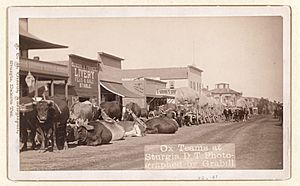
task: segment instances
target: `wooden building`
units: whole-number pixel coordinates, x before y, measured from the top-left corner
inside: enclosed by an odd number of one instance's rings
[[[72,87],[73,86],[76,93],[76,95],[71,95],[72,104],[76,102],[82,102],[88,100],[94,103],[98,103],[99,101],[99,94],[98,90],[99,82],[98,76],[100,65],[98,60],[91,59],[73,54],[69,54],[69,77],[70,75],[69,83]]]
[[[45,41],[39,38],[28,32],[28,19],[20,19],[19,30],[19,44],[20,56],[19,61],[20,81],[19,85],[20,85],[19,90],[20,96],[28,96],[30,92],[35,91],[35,96],[39,96],[38,93],[38,88],[43,84],[49,84],[49,90],[50,88],[49,96],[55,96],[55,90],[54,81],[61,81],[64,85],[63,84],[64,93],[64,97],[67,97],[68,93],[68,86],[67,84],[69,76],[68,71],[68,65],[64,64],[53,63],[49,61],[41,60],[37,56],[30,60],[28,54],[29,50],[51,49],[66,48],[68,47],[66,46],[52,43],[48,41]],[[25,80],[28,75],[32,76],[34,78],[35,84],[34,90],[29,90]]]
[[[202,80],[202,70],[192,65],[188,65],[187,67],[181,67],[159,68],[135,69],[126,69],[122,71],[122,79],[125,83],[125,81],[130,81],[134,80],[138,78],[143,78],[157,80],[165,83],[164,88],[158,89],[156,91],[156,96],[162,96],[169,97],[168,101],[175,103],[177,89],[182,88],[188,89],[188,91],[194,93],[198,98],[201,94]]]
[[[142,108],[146,108],[149,110],[155,110],[158,106],[166,104],[170,99],[174,99],[175,98],[171,96],[167,96],[163,94],[158,94],[157,91],[166,89],[166,84],[168,83],[158,80],[157,80],[146,78],[136,78],[138,79],[130,80],[123,80],[123,82],[124,86],[134,93],[138,94],[143,97],[138,99],[134,98],[125,98],[125,102],[135,102],[139,104]]]
[[[140,99],[142,99],[140,95],[133,92],[129,90],[123,85],[121,77],[122,75],[122,61],[125,60],[121,58],[107,53],[102,52],[98,52],[98,60],[100,61],[99,78],[100,87],[99,88],[99,93],[101,96],[101,102],[108,101],[116,101],[120,102],[121,105],[125,105],[127,104],[126,99],[134,98],[138,101]]]
[[[236,105],[236,101],[242,96],[242,93],[234,90],[230,88],[228,83],[219,83],[217,84],[216,84],[214,89],[210,90],[210,92],[213,98],[220,102],[224,105],[230,106],[234,106]]]

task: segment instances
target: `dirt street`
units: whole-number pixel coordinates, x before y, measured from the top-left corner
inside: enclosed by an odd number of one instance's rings
[[[125,138],[125,140],[115,141],[111,144],[93,147],[89,146],[79,146],[56,152],[39,153],[38,151],[30,151],[22,152],[20,156],[20,170],[97,170],[108,169],[112,170],[119,169],[144,169],[144,145],[175,144],[195,144],[218,143],[235,143],[236,169],[282,169],[282,127],[278,121],[270,116],[256,116],[246,122],[232,123],[227,123],[205,124],[198,126],[182,127],[174,134],[154,134],[143,137],[133,137]]]

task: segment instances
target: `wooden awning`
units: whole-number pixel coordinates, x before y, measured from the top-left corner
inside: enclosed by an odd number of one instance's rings
[[[47,49],[64,48],[68,48],[68,46],[66,46],[58,44],[51,43],[47,41],[42,40],[30,33],[21,28],[20,27],[19,34],[19,39],[20,47],[22,50],[35,49]]]
[[[111,92],[114,94],[118,95],[122,97],[133,98],[138,98],[143,97],[137,94],[132,92],[123,86],[122,84],[118,83],[109,82],[101,81],[100,84],[102,87]]]

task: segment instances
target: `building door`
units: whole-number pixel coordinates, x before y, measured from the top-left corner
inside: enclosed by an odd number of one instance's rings
[[[79,102],[89,101],[91,99],[88,97],[79,97],[78,100],[79,98]]]

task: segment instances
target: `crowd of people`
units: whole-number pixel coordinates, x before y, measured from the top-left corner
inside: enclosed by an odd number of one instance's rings
[[[228,122],[232,121],[234,122],[245,121],[249,119],[250,115],[254,114],[253,113],[253,111],[251,107],[250,108],[246,107],[236,107],[230,108],[226,107],[223,112],[224,118],[225,116],[225,121]]]

